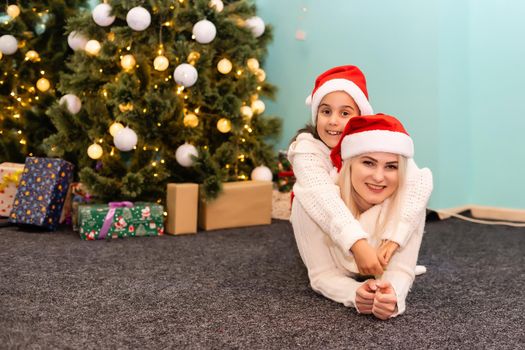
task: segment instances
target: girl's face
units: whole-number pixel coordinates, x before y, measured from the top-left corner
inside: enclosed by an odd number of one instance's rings
[[[330,148],[332,148],[336,146],[347,123],[350,118],[360,115],[360,110],[352,97],[343,91],[335,91],[324,96],[319,105],[317,115],[316,130],[321,140]]]
[[[352,186],[357,195],[357,204],[361,209],[366,210],[373,206],[381,203],[392,195],[397,190],[399,182],[398,174],[399,156],[396,154],[381,152],[374,152],[361,155],[355,158],[351,164],[351,180]]]

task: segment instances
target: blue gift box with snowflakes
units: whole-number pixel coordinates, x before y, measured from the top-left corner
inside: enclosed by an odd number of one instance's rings
[[[10,222],[16,224],[37,226],[51,230],[55,230],[58,224],[68,189],[73,177],[73,165],[65,160],[54,158],[27,157],[25,163],[24,171],[23,171],[10,215]]]

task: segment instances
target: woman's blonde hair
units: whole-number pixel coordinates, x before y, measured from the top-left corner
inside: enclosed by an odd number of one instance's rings
[[[390,204],[384,214],[379,216],[384,219],[377,223],[374,235],[382,235],[385,230],[387,222],[392,223],[396,226],[399,221],[400,204],[399,201],[399,191],[404,185],[406,176],[407,158],[398,154],[398,186],[390,198]],[[344,160],[342,166],[339,176],[338,182],[340,189],[341,196],[344,202],[356,219],[358,219],[362,213],[358,206],[356,198],[357,194],[351,182],[351,167],[353,162],[357,160],[359,156]]]

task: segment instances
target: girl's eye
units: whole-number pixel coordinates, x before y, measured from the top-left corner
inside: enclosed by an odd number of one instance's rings
[[[348,111],[343,111],[342,114],[343,117],[347,117],[351,115]]]
[[[398,169],[398,165],[394,164],[389,164],[391,165],[387,165],[386,168],[392,170],[396,170]]]
[[[328,115],[331,113],[329,109],[323,109],[322,111],[321,109],[321,114]]]
[[[363,160],[362,163],[366,166],[371,167],[375,164],[372,161],[368,160]]]

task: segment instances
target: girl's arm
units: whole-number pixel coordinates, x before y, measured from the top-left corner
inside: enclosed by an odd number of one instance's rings
[[[427,168],[419,169],[413,159],[409,159],[407,165],[407,171],[406,182],[400,193],[400,209],[401,207],[399,222],[394,228],[388,228],[381,239],[388,240],[397,243],[401,248],[405,247],[409,239],[411,233],[416,231],[421,215],[425,213],[427,204],[433,188],[433,180],[431,171]]]
[[[368,234],[364,231],[359,223],[352,215],[340,196],[340,190],[329,173],[333,168],[329,157],[330,151],[321,141],[315,139],[309,134],[304,133],[299,135],[289,148],[288,156],[296,178],[296,182],[293,188],[294,200],[298,200],[315,223],[321,227],[339,247],[345,255],[350,255],[350,249],[358,239],[368,239]]]

